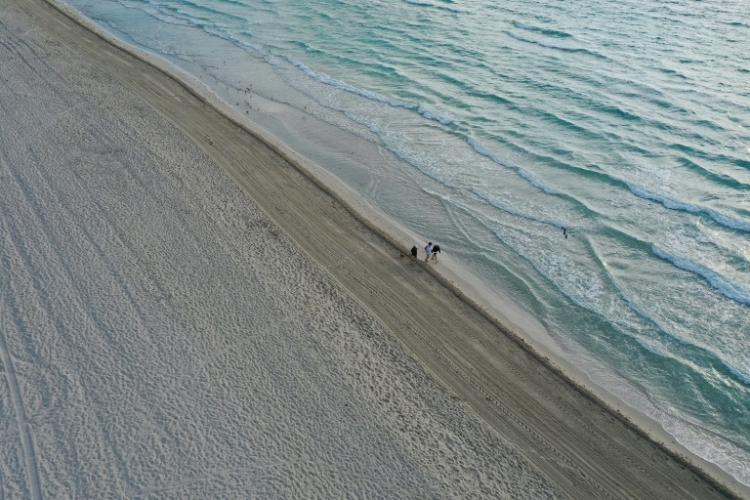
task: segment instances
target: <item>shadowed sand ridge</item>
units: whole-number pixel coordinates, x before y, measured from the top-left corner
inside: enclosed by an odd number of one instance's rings
[[[438,276],[405,257],[386,235],[374,230],[284,153],[230,120],[188,87],[71,21],[41,0],[9,0],[0,7],[0,214],[0,353],[4,377],[0,378],[3,494],[10,498],[219,498],[224,497],[361,498],[725,498],[732,495],[705,475],[657,445],[552,368]]]

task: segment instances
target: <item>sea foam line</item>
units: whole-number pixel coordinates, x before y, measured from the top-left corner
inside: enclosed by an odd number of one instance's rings
[[[471,192],[478,197],[493,207],[514,216],[519,217],[534,222],[555,227],[561,229],[565,227],[564,225],[560,223],[537,218],[533,216],[514,210],[500,204],[492,199],[487,195],[476,189],[472,189]]]
[[[744,285],[730,281],[719,274],[701,265],[686,259],[678,257],[654,245],[652,248],[653,253],[661,259],[667,260],[677,267],[684,270],[700,276],[710,283],[712,287],[727,297],[743,304],[750,305],[750,288]]]
[[[309,77],[322,83],[360,96],[374,101],[384,103],[394,107],[399,107],[407,109],[414,109],[418,107],[414,104],[401,102],[393,99],[388,98],[377,93],[359,88],[326,75],[316,72],[304,64],[300,62],[285,58],[288,62],[302,71]]]
[[[409,110],[416,110],[418,114],[429,120],[437,122],[443,125],[451,125],[454,121],[453,117],[447,114],[442,114],[428,109],[421,105],[391,99],[374,92],[366,90],[317,72],[300,62],[286,58],[283,58],[290,64],[304,72],[304,74],[320,83],[354,94],[364,98],[389,105],[396,108],[403,108]],[[313,96],[309,96],[323,106],[328,107],[324,105]],[[266,60],[271,64],[273,64],[271,60]]]
[[[727,216],[705,207],[700,206],[674,199],[664,195],[658,194],[626,181],[622,181],[632,193],[639,197],[657,202],[663,205],[665,208],[692,213],[704,213],[719,224],[732,229],[750,232],[750,223]]]
[[[439,122],[444,125],[449,125],[454,122],[452,117],[446,116],[430,111],[426,109],[420,105],[418,109],[419,114],[430,120]]]
[[[531,184],[541,190],[549,194],[555,195],[559,193],[545,184],[534,175],[520,167],[515,166],[505,162],[488,151],[481,146],[472,138],[467,138],[466,142],[479,154],[486,157],[495,163],[499,165],[512,170],[525,179]]]

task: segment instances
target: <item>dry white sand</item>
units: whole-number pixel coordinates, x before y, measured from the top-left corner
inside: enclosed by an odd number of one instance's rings
[[[39,0],[7,0],[0,5],[0,370],[0,498],[566,498],[725,498],[716,483],[650,441],[546,365],[419,264],[410,261],[281,156],[161,72],[100,39]]]

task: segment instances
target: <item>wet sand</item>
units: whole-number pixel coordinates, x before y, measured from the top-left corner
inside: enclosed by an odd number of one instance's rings
[[[8,0],[0,9],[2,80],[0,84],[0,263],[0,353],[4,377],[0,380],[1,486],[7,498],[217,498],[221,497],[370,498],[730,498],[748,491],[717,470],[668,450],[561,371],[432,268],[410,259],[398,238],[359,212],[311,165],[261,133],[235,120],[206,94],[81,26],[42,0]]]

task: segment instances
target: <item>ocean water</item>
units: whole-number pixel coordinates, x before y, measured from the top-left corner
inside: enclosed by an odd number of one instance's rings
[[[684,446],[750,485],[750,50],[750,11],[745,0],[599,1],[377,0],[68,0],[69,4],[127,42],[160,55],[215,89],[221,97],[296,149],[320,163],[408,227],[440,244],[447,253],[540,319],[571,360],[588,372],[593,381],[655,419]]]

